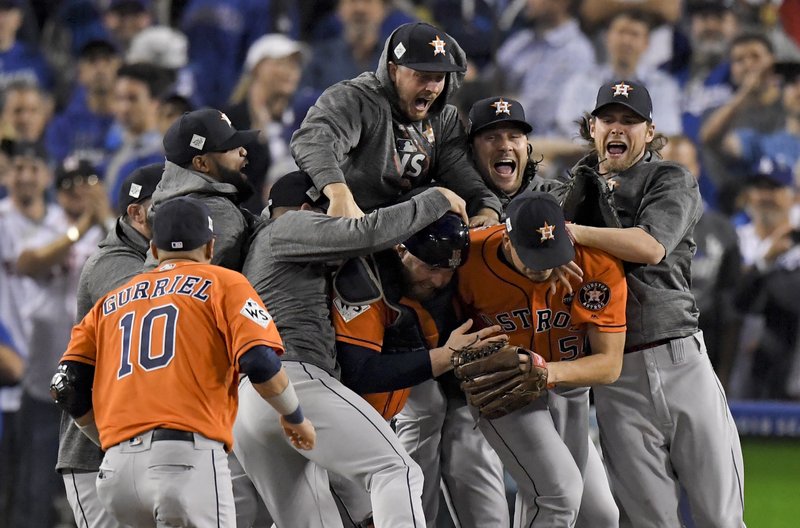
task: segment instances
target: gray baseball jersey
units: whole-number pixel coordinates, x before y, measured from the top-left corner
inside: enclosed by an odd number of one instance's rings
[[[595,401],[602,445],[613,489],[623,512],[621,526],[652,527],[681,526],[678,504],[680,487],[687,491],[693,515],[699,525],[712,527],[743,527],[743,466],[739,439],[723,390],[712,368],[698,324],[698,312],[690,289],[691,261],[695,249],[693,230],[703,209],[696,179],[680,165],[662,161],[647,153],[643,159],[627,170],[607,176],[615,182],[613,197],[623,228],[639,227],[655,238],[665,249],[665,258],[656,265],[625,264],[628,289],[626,351],[621,375],[615,383],[595,389]],[[597,165],[596,157],[592,155],[578,163],[592,167]]]
[[[358,483],[370,491],[376,525],[398,527],[424,525],[421,501],[422,476],[418,466],[405,452],[390,427],[370,405],[338,381],[334,331],[330,321],[327,263],[385,249],[404,240],[445,213],[449,207],[448,201],[438,190],[428,190],[403,203],[375,211],[360,219],[336,218],[309,211],[292,211],[263,224],[255,234],[243,271],[270,310],[286,348],[282,360],[302,404],[304,413],[316,426],[318,448],[302,453],[291,448],[282,437],[278,421],[267,406],[256,405],[258,396],[246,379],[240,387],[240,408],[234,428],[236,454],[261,495],[278,526],[307,527],[338,525],[339,514],[328,489],[328,476],[313,469],[317,467],[333,471]]]

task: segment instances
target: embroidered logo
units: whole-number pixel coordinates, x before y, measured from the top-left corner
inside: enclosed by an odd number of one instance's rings
[[[581,305],[590,310],[595,311],[599,310],[606,306],[610,300],[610,289],[605,283],[595,281],[584,284],[579,291],[579,298]]]
[[[346,323],[348,323],[368,310],[372,307],[369,305],[352,306],[344,304],[340,298],[336,297],[333,302],[334,306]]]
[[[495,108],[495,115],[500,115],[498,114],[504,113],[510,116],[510,109],[511,103],[507,102],[501,98],[497,101],[496,101],[489,106]]]
[[[628,98],[629,96],[629,92],[633,90],[633,87],[623,82],[622,82],[613,86],[614,91],[613,95],[614,97],[622,95]]]
[[[546,221],[544,226],[535,230],[541,235],[540,242],[544,242],[548,240],[555,240],[554,231],[555,225],[549,225]]]
[[[230,120],[226,114],[222,112],[220,112],[220,118],[227,123],[229,127],[232,127],[232,124]]]
[[[140,194],[141,194],[142,186],[138,184],[134,183],[131,183],[131,186],[129,192],[129,196],[135,198],[139,198]]]
[[[201,150],[203,149],[206,138],[202,136],[195,134],[194,133],[190,142],[190,146],[196,149]]]
[[[445,47],[446,43],[445,41],[441,40],[438,34],[435,39],[428,44],[434,47],[434,56],[441,54],[446,55]]]
[[[396,58],[399,59],[405,54],[406,50],[402,43],[398,43],[398,44],[394,49],[393,51]]]
[[[266,328],[272,320],[271,316],[265,308],[261,306],[261,304],[249,297],[240,311],[241,314],[263,328]]]

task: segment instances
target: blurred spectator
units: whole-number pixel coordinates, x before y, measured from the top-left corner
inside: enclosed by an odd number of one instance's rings
[[[776,73],[783,78],[782,93],[782,105],[785,115],[785,125],[783,129],[768,133],[761,133],[756,130],[748,128],[738,128],[729,132],[725,137],[722,144],[722,149],[725,154],[740,163],[744,163],[751,173],[756,171],[760,162],[764,157],[769,158],[782,165],[789,167],[794,167],[800,159],[800,63],[780,63],[776,65]]]
[[[482,69],[492,62],[498,47],[504,35],[499,28],[499,20],[504,3],[490,0],[478,0],[467,2],[460,0],[437,0],[432,2],[431,11],[434,19],[440,22],[442,28],[462,45],[470,62],[474,63],[478,69]]]
[[[29,81],[20,80],[13,82],[7,86],[3,95],[2,113],[0,117],[2,124],[2,137],[15,141],[21,141],[31,143],[43,143],[43,135],[47,124],[52,115],[52,100],[39,86]]]
[[[151,0],[109,0],[107,9],[102,13],[102,21],[112,42],[125,53],[136,35],[153,24],[153,17],[150,11],[151,5]]]
[[[417,21],[417,18],[411,15],[414,6],[407,0],[384,0],[385,8],[385,15],[380,26],[379,38],[382,42],[399,26],[406,23]],[[321,17],[314,17],[318,20],[313,26],[309,40],[314,43],[339,38],[344,30],[344,21],[337,9],[330,9],[328,14]],[[325,1],[311,2],[312,6],[310,8],[316,15],[318,3],[324,5]],[[364,4],[373,0],[355,0]],[[331,4],[337,5],[340,1],[334,0]]]
[[[18,40],[17,33],[22,24],[22,8],[25,0],[0,0],[0,90],[4,89],[12,80],[26,79],[37,83],[48,90],[53,87],[53,79],[50,67],[35,45],[24,43]]]
[[[304,58],[309,53],[304,45],[281,34],[270,34],[259,38],[249,49],[245,63],[245,71],[231,98],[232,106],[225,110],[234,127],[239,130],[258,129],[263,130],[254,145],[245,145],[248,151],[248,165],[244,171],[256,192],[243,206],[258,215],[263,208],[270,185],[279,177],[297,169],[289,149],[289,142],[294,131],[298,128],[310,102],[303,108],[295,108],[295,98]]]
[[[622,10],[611,17],[605,38],[605,55],[608,62],[585,71],[572,75],[560,91],[560,100],[557,117],[560,131],[563,135],[568,136],[574,133],[575,123],[584,113],[592,110],[595,105],[596,91],[593,87],[599,82],[605,83],[617,79],[635,79],[647,86],[653,101],[653,121],[658,124],[658,131],[666,135],[675,135],[681,132],[680,111],[680,91],[678,85],[669,75],[643,63],[641,60],[650,43],[649,36],[653,21],[652,16],[643,11],[633,10]]]
[[[193,110],[194,108],[190,101],[183,96],[173,93],[168,93],[161,97],[158,109],[158,129],[162,137],[175,120],[185,113]]]
[[[0,319],[0,387],[10,385],[15,385],[21,380],[24,370],[24,362],[17,352],[10,334]],[[2,417],[0,414],[0,437],[2,437]]]
[[[77,82],[67,107],[52,120],[46,131],[46,143],[48,152],[56,162],[60,162],[70,155],[87,160],[94,165],[100,164],[106,156],[106,138],[113,121],[113,90],[117,72],[121,61],[116,49],[110,42],[102,41],[90,41],[81,51],[78,60]]]
[[[720,106],[730,97],[729,70],[727,59],[730,43],[736,35],[739,27],[737,18],[732,10],[733,0],[689,0],[687,6],[689,33],[689,50],[685,55],[673,58],[666,68],[676,79],[683,89],[683,133],[695,142],[699,142],[699,133],[702,116],[710,109]]]
[[[528,117],[537,135],[555,135],[557,131],[556,111],[560,100],[564,82],[573,74],[587,70],[595,64],[594,51],[591,44],[571,14],[575,0],[528,0],[526,16],[531,25],[511,35],[500,48],[496,56],[497,71],[492,74],[504,81],[506,90],[514,93],[528,112]]]
[[[740,279],[742,263],[736,231],[728,218],[705,204],[703,213],[695,227],[694,238],[697,245],[696,253],[692,261],[692,289],[700,312],[699,325],[703,332],[710,359],[723,386],[727,386],[731,368],[738,342],[740,319],[734,307],[734,295]],[[681,164],[697,178],[701,174],[697,149],[687,136],[672,136],[661,152],[663,159]]]
[[[224,106],[229,98],[244,61],[246,52],[256,39],[265,34],[278,32],[297,37],[298,3],[275,0],[189,0],[184,9],[179,28],[186,34],[189,41],[189,61],[199,83],[197,104],[219,108]]]
[[[381,36],[381,25],[386,17],[391,0],[339,0],[336,13],[342,25],[342,32],[333,38],[318,41],[314,44],[311,59],[304,71],[301,86],[313,89],[318,95],[326,88],[342,80],[353,78],[366,71],[375,71],[382,51],[384,40]]]
[[[118,71],[114,91],[114,103],[113,107],[115,118],[112,130],[117,135],[118,145],[104,167],[105,183],[115,207],[123,177],[139,167],[163,161],[162,135],[158,128],[158,116],[159,96],[168,88],[172,77],[163,69],[153,65],[144,63],[123,65]]]
[[[654,69],[671,58],[673,26],[680,20],[684,0],[583,0],[580,9],[580,19],[585,28],[590,32],[607,24],[621,12],[633,9],[646,13],[652,18],[653,24],[650,36],[651,45],[645,52],[641,59],[642,66]]]
[[[56,179],[56,196],[58,204],[46,203],[41,186],[37,197],[39,218],[29,218],[39,225],[27,232],[16,263],[17,272],[32,278],[34,283],[25,302],[24,310],[31,326],[26,369],[22,382],[23,393],[18,418],[18,435],[24,448],[20,454],[20,467],[24,468],[17,477],[18,495],[14,510],[15,526],[53,527],[56,517],[52,505],[54,499],[65,494],[61,480],[54,470],[57,453],[60,411],[53,408],[49,390],[49,380],[69,340],[76,313],[76,291],[81,268],[105,233],[105,225],[114,221],[102,183],[91,166],[84,163],[63,166],[58,169]],[[20,173],[30,171],[37,172],[40,183],[52,179],[44,157],[14,157],[13,171]]]
[[[785,167],[765,165],[759,173],[749,178],[745,192],[745,208],[753,223],[738,228],[739,237],[746,268],[746,272],[740,283],[735,305],[752,317],[761,319],[761,324],[752,326],[762,329],[758,334],[744,334],[748,339],[735,362],[731,391],[736,398],[752,398],[785,399],[789,373],[797,343],[800,312],[795,296],[800,289],[800,235],[796,215],[792,214],[795,197],[791,172]]]
[[[734,211],[736,197],[748,172],[747,167],[726,156],[722,148],[723,140],[731,130],[748,128],[763,134],[779,130],[784,124],[784,111],[782,107],[780,86],[773,73],[774,55],[770,41],[761,33],[742,33],[734,39],[729,50],[730,70],[730,80],[736,90],[723,105],[706,113],[699,135],[704,148],[703,164],[716,188],[719,209],[730,216]]]
[[[128,49],[126,63],[150,63],[172,72],[175,78],[172,92],[188,99],[194,96],[196,88],[196,82],[194,74],[188,64],[188,40],[181,32],[167,26],[153,26],[143,30],[134,37]]]

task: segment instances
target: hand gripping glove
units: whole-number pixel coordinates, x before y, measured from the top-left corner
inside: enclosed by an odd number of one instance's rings
[[[547,368],[545,360],[539,355],[523,348],[501,342],[479,349],[467,347],[453,354],[454,373],[459,380],[470,404],[477,408],[481,417],[492,419],[500,418],[523,407],[541,396],[547,387]],[[519,354],[527,354],[530,362],[523,364],[520,360]]]
[[[572,174],[572,178],[567,184],[567,188],[562,203],[565,219],[573,223],[597,227],[613,227],[618,228],[622,227],[614,203],[612,192],[605,178],[590,167],[583,165],[579,165]]]

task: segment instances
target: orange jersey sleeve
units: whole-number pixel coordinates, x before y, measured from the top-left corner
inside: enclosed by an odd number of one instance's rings
[[[366,305],[356,307],[344,305],[337,296],[333,303],[334,308],[332,311],[337,341],[363,347],[381,354],[386,327],[392,322],[392,313],[382,300]],[[395,391],[365,394],[360,395],[388,421],[401,410],[407,400],[410,389],[400,389]]]
[[[237,408],[238,357],[252,346],[263,345],[279,351],[283,349],[275,325],[253,289],[242,275],[220,267],[191,262],[165,264],[152,272],[141,274],[100,300],[74,330],[70,344],[62,359],[94,363],[93,405],[102,445],[107,448],[155,427],[166,427],[197,432],[224,443],[229,449],[232,444],[232,426]]]
[[[626,332],[626,322],[627,286],[623,266],[620,260],[601,250],[576,245],[576,261],[584,273],[583,280],[578,284],[573,285],[575,292],[572,305],[572,315],[574,323],[587,323],[596,325],[601,332]]]

